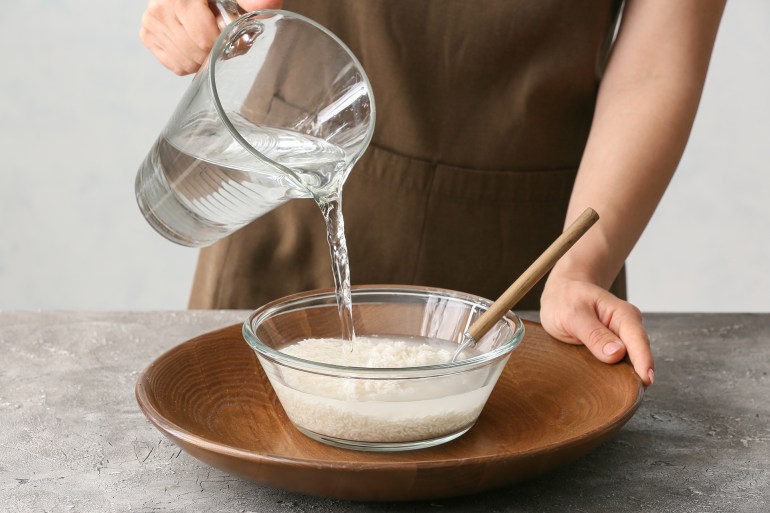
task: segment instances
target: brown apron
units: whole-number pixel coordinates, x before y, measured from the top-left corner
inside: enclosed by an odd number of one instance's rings
[[[350,174],[342,195],[353,284],[415,284],[447,288],[495,299],[561,232],[572,186],[590,128],[599,79],[619,10],[619,0],[596,0],[588,3],[565,0],[417,0],[287,0],[283,8],[309,16],[337,34],[360,60],[372,83],[378,117],[371,145]],[[329,252],[321,213],[313,200],[293,200],[269,213],[229,237],[200,252],[189,308],[252,308],[291,293],[333,285]],[[542,282],[519,305],[519,309],[538,309]],[[624,295],[622,275],[614,285],[614,293]]]

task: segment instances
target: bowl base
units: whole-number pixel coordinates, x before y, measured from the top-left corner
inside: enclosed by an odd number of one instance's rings
[[[476,422],[454,432],[439,437],[414,441],[382,442],[358,441],[338,438],[317,433],[295,425],[296,429],[310,438],[325,444],[340,448],[360,451],[375,452],[391,452],[417,450],[432,447],[443,444],[456,439],[470,430]]]

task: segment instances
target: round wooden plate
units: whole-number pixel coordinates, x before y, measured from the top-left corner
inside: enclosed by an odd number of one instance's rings
[[[163,354],[140,375],[136,388],[136,397],[144,414],[163,433],[197,459],[259,483],[306,494],[356,500],[404,500],[431,499],[475,493],[532,477],[591,451],[621,428],[640,405],[644,387],[629,364],[606,365],[597,360],[583,347],[564,344],[550,337],[538,323],[525,322],[526,335],[519,347],[515,349],[476,425],[459,439],[434,448],[394,453],[372,453],[340,449],[313,441],[296,430],[286,416],[251,348],[242,340],[240,324],[198,336]]]

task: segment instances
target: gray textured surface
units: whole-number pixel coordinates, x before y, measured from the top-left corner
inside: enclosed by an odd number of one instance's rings
[[[142,313],[0,312],[0,511],[147,512],[151,511],[262,512],[498,511],[770,512],[770,314],[647,315],[647,323],[656,352],[657,380],[634,417],[615,438],[586,457],[535,480],[477,496],[423,503],[357,503],[308,497],[259,486],[199,463],[161,436],[142,415],[135,402],[133,389],[138,373],[162,352],[200,333],[241,321],[245,312],[146,312]]]

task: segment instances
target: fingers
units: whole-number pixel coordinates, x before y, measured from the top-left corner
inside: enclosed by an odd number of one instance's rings
[[[621,307],[614,314],[609,324],[612,331],[618,334],[624,346],[629,358],[636,372],[646,386],[650,386],[654,381],[654,364],[649,339],[646,331],[643,326],[642,316],[638,309],[623,301]]]
[[[238,0],[239,5],[246,11],[252,11],[266,9],[281,9],[283,4],[283,0]]]
[[[636,307],[611,295],[607,294],[601,301],[597,302],[595,310],[580,312],[574,319],[574,336],[581,342],[600,360],[607,363],[615,363],[628,356],[636,372],[647,387],[654,381],[653,360],[648,336],[642,322],[642,315]]]
[[[219,33],[213,13],[209,9],[205,0],[151,0],[143,16],[140,38],[145,45],[163,65],[178,75],[183,75],[196,72],[207,57],[210,49]]]
[[[615,363],[621,360],[625,356],[626,352],[625,347],[618,335],[611,331],[608,327],[601,323],[594,312],[580,312],[574,317],[573,328],[574,337],[583,344],[600,360],[607,363]]]
[[[219,32],[214,14],[208,6],[207,0],[150,0],[142,19],[142,27],[140,31],[140,39],[143,43],[165,67],[179,75],[195,73],[206,60]],[[240,4],[248,11],[262,9],[277,9],[282,7],[283,0],[241,0]]]
[[[220,32],[217,26],[215,17],[205,1],[189,1],[184,2],[185,6],[177,11],[176,15],[185,33],[186,38],[185,43],[195,45],[189,49],[194,52],[198,51],[201,56],[205,59],[207,56]],[[204,61],[200,60],[200,65]]]
[[[643,325],[641,312],[631,304],[618,298],[604,289],[586,281],[550,277],[541,300],[541,321],[548,333],[558,339],[569,343],[585,345],[598,360],[608,363],[617,363],[627,356],[645,386],[651,385],[654,380],[654,366],[649,339]]]

